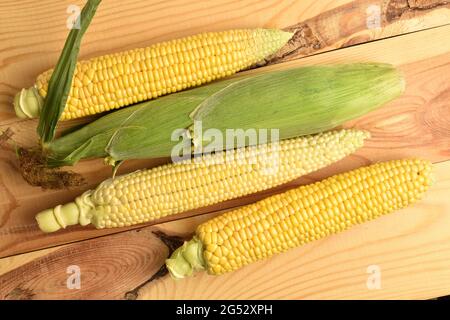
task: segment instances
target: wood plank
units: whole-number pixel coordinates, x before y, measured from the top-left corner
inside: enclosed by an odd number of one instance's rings
[[[345,126],[367,129],[373,133],[365,148],[353,156],[323,172],[327,174],[375,161],[414,156],[421,156],[436,162],[450,159],[450,110],[449,106],[450,86],[447,77],[450,72],[450,41],[446,41],[450,32],[450,25],[434,29],[335,51],[267,67],[269,70],[314,64],[359,61],[372,61],[389,62],[398,66],[404,72],[407,83],[406,94],[377,111],[350,123]],[[97,184],[112,173],[110,169],[102,165],[100,160],[83,161],[74,169],[87,177],[88,185],[79,189],[42,192],[41,188],[31,187],[25,183],[16,169],[15,154],[11,151],[0,153],[0,257],[16,254],[47,247],[121,231],[121,229],[99,230],[87,228],[75,228],[49,235],[44,235],[38,230],[33,217],[39,211],[66,201],[70,201],[84,190]],[[172,219],[210,212],[248,203],[261,196],[255,195],[172,217],[167,218]],[[166,160],[131,161],[120,168],[122,173],[165,161]],[[261,68],[249,72],[255,73],[262,72]],[[292,182],[297,184],[304,180]],[[428,45],[417,45],[424,42]]]
[[[416,205],[319,241],[315,242],[243,268],[235,272],[216,277],[201,273],[189,279],[174,281],[167,275],[148,282],[164,262],[169,250],[154,233],[161,232],[174,237],[189,238],[197,225],[219,213],[210,214],[104,237],[21,255],[0,260],[0,299],[47,299],[51,298],[68,299],[112,298],[167,299],[403,299],[426,299],[450,293],[450,237],[448,233],[450,226],[450,203],[447,198],[450,191],[450,160],[435,165],[436,182],[423,199]],[[69,276],[66,271],[71,264],[80,267],[81,289],[68,289],[66,284]],[[381,289],[368,289],[366,284],[369,276],[367,267],[377,265],[381,273]]]
[[[234,1],[226,0],[215,0],[213,6],[204,1],[171,0],[170,2],[137,0],[132,3],[116,0],[110,0],[102,3],[90,28],[84,39],[79,57],[84,59],[99,55],[145,46],[158,42],[206,31],[217,31],[235,28],[270,27],[283,28],[297,32],[295,40],[281,52],[288,55],[281,60],[288,60],[318,52],[327,51],[352,45],[443,25],[450,23],[450,4],[445,0],[420,0],[416,1],[400,0],[345,0],[325,1],[303,0],[292,1],[266,0],[261,1],[249,0]],[[38,74],[54,66],[56,62],[67,33],[66,22],[68,17],[67,6],[74,4],[81,6],[85,1],[60,1],[55,4],[50,0],[45,0],[36,5],[8,0],[0,3],[0,13],[4,14],[0,27],[5,32],[0,34],[0,42],[7,44],[0,54],[0,128],[21,121],[30,129],[36,126],[35,120],[20,120],[15,116],[12,106],[13,97],[20,88],[31,86]],[[26,136],[29,143],[36,143],[36,136],[33,128]],[[87,119],[62,123],[62,128],[75,125]]]
[[[0,275],[6,273],[19,267],[20,266],[32,261],[39,257],[44,256],[50,253],[59,249],[61,247],[56,247],[52,248],[44,249],[31,252],[25,254],[21,254],[9,257],[4,260],[0,263]]]

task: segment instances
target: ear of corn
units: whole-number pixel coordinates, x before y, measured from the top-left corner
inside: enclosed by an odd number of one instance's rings
[[[317,183],[297,188],[268,198],[251,205],[226,213],[200,225],[197,229],[194,238],[175,251],[171,258],[165,261],[168,269],[176,279],[191,275],[194,270],[206,269],[209,274],[218,275],[238,269],[246,265],[347,229],[357,224],[365,222],[407,206],[421,198],[431,183],[431,163],[420,160],[398,160],[376,164],[334,176]]]
[[[402,93],[404,86],[402,78],[398,71],[390,65],[382,64],[347,64],[328,66],[314,66],[278,71],[250,78],[239,79],[217,92],[208,99],[202,102],[189,116],[195,121],[201,121],[204,128],[214,128],[224,131],[228,128],[258,129],[271,128],[279,128],[283,139],[300,135],[317,133],[334,128],[349,120],[360,117],[366,113],[379,107]],[[201,141],[201,137],[194,136],[194,144]],[[246,97],[243,104],[238,103],[242,97]]]
[[[72,84],[65,108],[59,120],[68,120],[107,111],[203,84],[235,73],[260,62],[280,49],[292,37],[291,33],[273,29],[245,29],[205,33],[175,40],[156,44],[151,46],[99,57],[77,63]],[[46,98],[49,81],[53,71],[52,68],[37,77],[35,86],[38,90],[24,89],[18,94],[15,103],[16,114],[20,117],[38,117],[40,112],[41,98]]]
[[[66,105],[75,69],[82,38],[88,27],[101,1],[102,0],[88,0],[77,19],[79,23],[79,28],[72,28],[68,36],[54,71],[48,81],[48,90],[46,98],[42,99],[35,88],[24,90],[17,94],[14,100],[14,107],[18,116],[28,116],[32,115],[36,112],[42,113],[38,123],[37,129],[41,142],[44,143],[53,140],[56,132],[56,127],[60,117]]]
[[[109,114],[78,130],[53,141],[45,146],[50,165],[71,165],[84,158],[101,157],[109,157],[116,161],[140,158],[167,157],[179,142],[170,139],[173,132],[178,129],[190,130],[190,140],[186,142],[193,145],[208,144],[192,129],[195,121],[201,122],[203,132],[211,128],[220,129],[224,137],[226,129],[279,129],[279,137],[283,139],[316,133],[331,129],[377,108],[401,94],[404,87],[403,78],[394,67],[384,64],[351,64],[327,66],[305,67],[266,73],[256,76],[227,80],[147,102]],[[220,144],[213,147],[210,143],[209,147],[220,148]]]
[[[122,227],[150,221],[182,212],[210,205],[274,187],[326,166],[345,157],[363,145],[363,141],[368,135],[366,131],[340,130],[306,137],[287,140],[280,142],[206,155],[199,159],[184,161],[130,174],[105,181],[94,190],[88,191],[71,203],[43,211],[36,216],[40,228],[45,232],[52,232],[70,225],[78,224],[85,225],[91,223],[98,228]]]

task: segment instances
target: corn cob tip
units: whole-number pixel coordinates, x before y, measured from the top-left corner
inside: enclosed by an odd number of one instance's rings
[[[206,269],[206,263],[203,257],[203,245],[201,241],[196,237],[186,242],[183,245],[173,252],[169,259],[166,259],[165,263],[168,270],[172,278],[176,279],[176,280],[191,276],[195,271],[203,270]]]
[[[41,111],[43,104],[43,98],[39,95],[38,91],[35,87],[31,87],[25,90],[25,88],[18,92],[15,97],[13,102],[16,115],[20,118],[37,118]]]
[[[59,205],[51,209],[44,210],[38,213],[35,218],[41,231],[48,233],[52,233],[68,226],[80,224],[84,226],[91,223],[92,215],[89,210],[94,207],[90,198],[91,191],[89,190],[79,197],[76,198],[75,201],[63,205]]]

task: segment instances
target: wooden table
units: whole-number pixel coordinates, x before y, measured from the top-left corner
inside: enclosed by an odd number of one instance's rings
[[[49,235],[40,233],[34,221],[35,212],[72,199],[86,189],[93,187],[112,173],[100,160],[84,161],[74,168],[88,179],[88,185],[74,190],[46,191],[27,185],[20,176],[14,152],[4,143],[0,152],[0,299],[95,298],[181,299],[208,298],[231,299],[280,299],[415,298],[424,299],[450,294],[450,1],[426,0],[333,0],[309,0],[285,1],[269,0],[155,1],[139,0],[129,1],[109,0],[103,2],[83,41],[81,52],[82,58],[123,50],[200,32],[249,27],[279,27],[297,31],[296,41],[284,49],[292,52],[276,64],[249,71],[254,73],[294,66],[342,62],[373,61],[392,63],[404,72],[407,84],[406,94],[377,111],[344,126],[368,129],[373,136],[362,150],[332,166],[276,189],[176,216],[150,225],[109,230],[75,228]],[[336,235],[220,277],[213,277],[201,273],[192,278],[176,282],[166,276],[156,276],[171,247],[180,243],[173,237],[188,238],[198,224],[230,208],[250,203],[274,193],[372,162],[420,155],[435,162],[436,182],[424,200],[412,207]],[[81,6],[84,1],[44,0],[39,2],[2,0],[0,11],[0,131],[10,130],[17,145],[29,146],[36,143],[36,120],[17,120],[12,109],[13,96],[20,88],[32,85],[37,75],[55,64],[67,33],[68,5],[75,3]],[[79,266],[81,273],[81,289],[67,289],[70,266]],[[165,162],[165,159],[127,162],[120,169],[120,173]],[[80,120],[61,124],[62,129],[79,124]],[[380,287],[372,286],[370,280],[379,275]]]

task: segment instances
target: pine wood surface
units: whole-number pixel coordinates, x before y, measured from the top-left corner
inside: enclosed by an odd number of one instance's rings
[[[167,275],[155,277],[169,252],[169,247],[160,240],[159,234],[186,239],[190,238],[197,225],[221,213],[217,212],[84,241],[2,259],[0,265],[0,299],[210,299],[426,299],[450,294],[450,237],[448,233],[450,226],[450,160],[434,165],[436,181],[423,200],[416,205],[324,239],[245,267],[235,272],[219,276],[212,276],[200,272],[191,278],[175,281]],[[74,265],[79,267],[81,276],[80,289],[67,289],[67,268]],[[368,289],[369,271],[373,265],[380,269],[380,289]]]
[[[369,130],[373,135],[362,150],[330,167],[273,190],[186,213],[151,224],[172,221],[143,228],[102,230],[90,228],[75,228],[50,235],[41,234],[35,225],[34,216],[38,211],[72,199],[86,189],[93,187],[112,173],[100,160],[85,160],[74,168],[88,179],[88,185],[74,190],[46,191],[26,185],[18,172],[14,151],[2,148],[0,152],[0,257],[7,257],[0,260],[0,298],[124,298],[126,293],[149,279],[158,269],[168,252],[167,248],[152,232],[156,230],[187,237],[199,223],[223,210],[250,203],[276,192],[376,161],[415,156],[427,158],[436,163],[440,178],[432,193],[423,203],[408,210],[410,218],[398,213],[304,248],[298,249],[269,261],[256,264],[229,276],[224,280],[204,275],[182,282],[173,283],[166,277],[153,281],[139,290],[138,298],[416,298],[426,298],[450,293],[448,266],[450,255],[446,241],[450,211],[448,175],[450,155],[450,25],[449,1],[209,1],[181,1],[159,2],[110,0],[102,4],[82,44],[81,56],[85,58],[205,31],[244,27],[278,27],[297,31],[298,36],[276,59],[279,63],[242,73],[255,73],[304,65],[362,61],[388,62],[398,66],[406,76],[407,88],[404,95],[377,111],[345,125]],[[5,18],[0,21],[0,62],[0,131],[12,129],[14,141],[22,145],[36,144],[35,120],[19,120],[14,117],[11,104],[14,94],[21,88],[32,84],[36,75],[52,66],[57,58],[67,32],[65,26],[67,5],[78,1],[62,1],[36,7],[33,1],[16,2],[3,0],[0,10]],[[89,271],[82,290],[64,291],[67,265],[75,261]],[[367,264],[375,264],[371,259],[383,262],[383,290],[368,290],[365,286]],[[379,4],[382,14],[382,29],[366,29],[368,4]],[[166,158],[124,163],[120,170],[120,174],[166,162]],[[80,123],[73,121],[62,123],[63,129]],[[104,259],[111,259],[111,268],[101,264]],[[98,258],[92,248],[101,248]],[[129,247],[130,255],[126,254],[125,246]],[[123,269],[130,270],[127,278]]]

